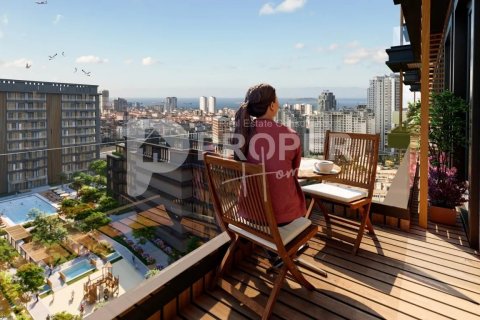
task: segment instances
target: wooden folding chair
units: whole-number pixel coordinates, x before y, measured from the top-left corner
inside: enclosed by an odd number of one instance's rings
[[[218,285],[265,319],[269,318],[274,304],[288,272],[303,286],[311,290],[315,289],[303,276],[295,264],[297,250],[318,232],[318,228],[312,224],[310,220],[304,217],[298,218],[286,226],[278,227],[273,212],[264,166],[226,159],[207,153],[204,157],[210,191],[218,222],[223,230],[227,232],[232,241],[225,255],[214,280],[214,285]],[[246,239],[255,244],[278,254],[283,262],[265,307],[260,304],[237,289],[223,278],[226,271],[231,264],[235,251],[239,247],[240,238]]]
[[[307,217],[310,215],[315,203],[324,215],[327,224],[327,228],[331,228],[332,223],[341,221],[340,225],[348,224],[357,228],[358,225],[344,219],[340,219],[333,215],[329,215],[328,211],[322,202],[327,202],[340,205],[348,208],[351,210],[358,210],[361,220],[356,237],[354,241],[353,253],[356,254],[360,245],[363,235],[366,226],[370,234],[374,236],[374,230],[369,218],[371,204],[376,174],[378,158],[379,138],[379,134],[359,134],[327,131],[326,134],[324,148],[324,159],[332,161],[341,167],[341,172],[337,175],[328,178],[327,183],[322,183],[305,186],[302,189],[306,196],[312,197],[307,213]]]

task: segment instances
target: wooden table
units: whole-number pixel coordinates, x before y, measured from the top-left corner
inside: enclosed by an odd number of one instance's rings
[[[339,174],[341,170],[339,166],[334,164],[334,168],[331,173],[319,173],[314,171],[314,163],[320,161],[320,159],[310,158],[302,158],[301,161],[298,173],[298,179],[315,180],[325,180],[329,177],[335,176]]]

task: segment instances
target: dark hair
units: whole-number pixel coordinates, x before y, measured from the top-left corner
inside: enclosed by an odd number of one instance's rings
[[[245,143],[240,148],[241,154],[247,157],[250,137],[253,133],[251,123],[251,116],[258,117],[264,115],[273,101],[274,103],[276,99],[276,94],[275,90],[271,85],[262,83],[249,88],[246,94],[244,101],[235,115],[235,133],[244,136]],[[237,160],[246,160],[245,158],[241,159],[236,151],[233,156]],[[237,144],[239,141],[232,141],[233,144]]]

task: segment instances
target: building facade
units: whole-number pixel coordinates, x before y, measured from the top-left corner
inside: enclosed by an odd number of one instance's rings
[[[123,112],[128,111],[128,102],[127,100],[122,98],[119,98],[114,100],[114,111],[119,112]]]
[[[375,115],[375,133],[380,133],[380,151],[385,151],[387,140],[387,135],[393,128],[393,119],[394,111],[400,109],[400,97],[399,93],[400,83],[398,75],[392,74],[393,75],[378,76],[370,80],[370,84],[367,93],[367,108],[373,110]]]
[[[211,114],[215,114],[216,106],[216,98],[212,96],[211,95],[208,99],[208,113]]]
[[[33,188],[45,185],[49,183],[59,183],[62,179],[61,175],[69,176],[75,172],[88,170],[89,163],[99,157],[99,148],[98,144],[100,131],[98,86],[62,83],[40,82],[18,80],[0,79],[0,193],[9,193]]]
[[[177,108],[177,98],[175,97],[166,97],[165,100],[165,111],[167,112],[171,112]]]
[[[335,95],[331,92],[327,90],[321,93],[318,98],[318,110],[319,112],[324,111],[332,111],[336,110],[336,102]]]
[[[325,134],[327,130],[339,132],[362,133],[374,133],[375,124],[374,119],[374,115],[372,111],[365,108],[365,106],[358,106],[355,110],[347,111],[330,111],[320,112],[317,114],[309,116],[306,121],[308,130],[309,150],[311,154],[322,154],[324,150],[324,146]]]
[[[206,113],[207,111],[208,102],[207,97],[203,96],[202,95],[199,99],[199,108],[202,113]]]
[[[228,140],[233,129],[233,125],[229,118],[224,116],[217,116],[213,118],[212,123],[212,135],[213,143],[217,144],[221,144]]]
[[[101,115],[104,111],[105,112],[111,108],[109,98],[109,91],[107,90],[103,90],[102,89],[101,94],[99,97],[100,103],[99,102],[100,108],[100,113]]]

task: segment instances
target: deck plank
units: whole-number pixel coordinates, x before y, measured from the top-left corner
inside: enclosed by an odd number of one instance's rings
[[[277,319],[383,319],[480,319],[480,257],[478,252],[468,247],[468,242],[459,222],[456,227],[441,226],[429,223],[427,230],[421,229],[413,219],[413,225],[409,232],[383,227],[375,226],[376,240],[367,235],[363,238],[358,255],[351,254],[352,245],[327,237],[325,233],[326,222],[316,212],[310,219],[319,226],[320,233],[310,241],[310,247],[302,253],[301,259],[327,271],[329,277],[325,278],[303,268],[299,268],[305,276],[315,287],[314,292],[303,288],[294,280],[288,276],[278,298],[273,310],[272,318]],[[272,278],[266,271],[270,265],[261,250],[235,266],[228,275],[227,280],[260,303],[264,303],[273,286]],[[207,313],[215,317],[226,317],[234,319],[230,314],[238,315],[246,319],[257,319],[257,316],[218,287],[214,292],[204,293],[200,298],[203,308],[212,307],[213,313],[209,308]],[[342,237],[349,238],[356,235],[355,231],[333,226],[334,232]]]

